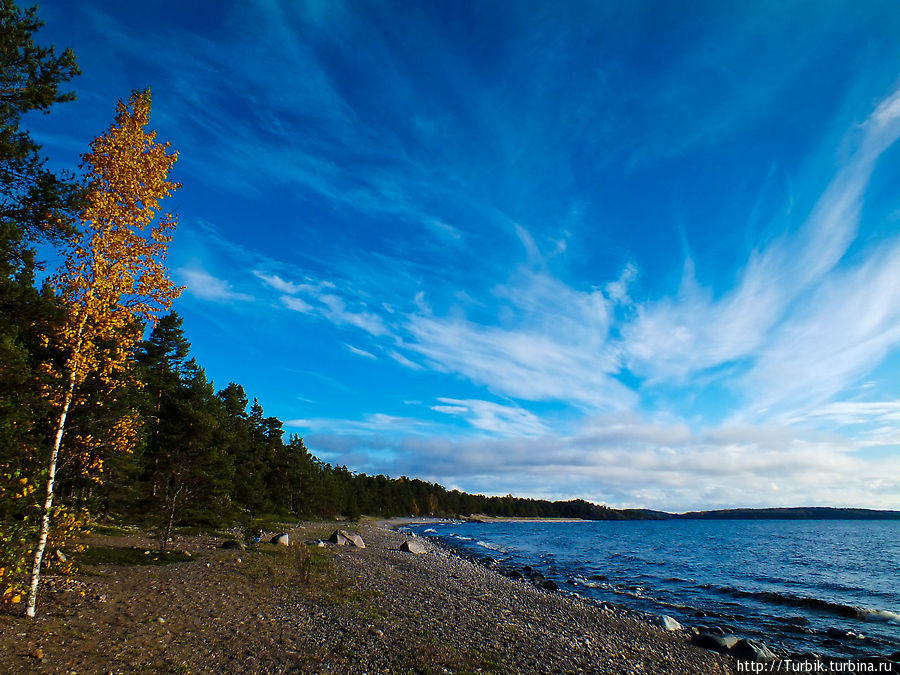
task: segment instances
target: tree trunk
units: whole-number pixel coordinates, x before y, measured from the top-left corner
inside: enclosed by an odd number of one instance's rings
[[[171,538],[174,527],[174,522],[178,498],[184,487],[184,485],[180,485],[178,489],[175,493],[171,501],[169,511],[167,525],[160,548],[163,553],[167,551],[169,539]]]
[[[26,616],[32,619],[35,615],[42,563],[50,528],[51,511],[54,497],[54,486],[58,459],[68,411],[73,398],[76,379],[74,367],[70,374],[68,388],[61,413],[57,423],[54,445],[50,456],[49,469],[46,487],[46,496],[44,504],[38,541],[34,554],[30,585],[26,606]]]

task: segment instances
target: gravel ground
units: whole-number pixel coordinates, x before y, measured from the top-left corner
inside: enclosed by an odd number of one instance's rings
[[[733,673],[732,660],[692,646],[684,634],[666,632],[625,613],[557,592],[547,592],[504,577],[421,539],[428,553],[414,554],[398,550],[406,536],[378,526],[343,526],[362,535],[367,548],[327,546],[323,548],[296,546],[286,549],[265,543],[253,551],[223,550],[213,537],[192,537],[177,541],[175,547],[193,553],[189,562],[159,566],[100,565],[86,570],[69,589],[51,583],[42,595],[38,619],[29,621],[19,615],[0,614],[0,673],[472,673]],[[335,524],[308,524],[293,530],[294,541],[328,536]],[[121,538],[99,537],[94,541],[105,546],[149,547],[149,541],[136,536]]]

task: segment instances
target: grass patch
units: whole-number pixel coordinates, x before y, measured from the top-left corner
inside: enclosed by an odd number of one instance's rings
[[[220,533],[215,527],[195,526],[180,526],[173,528],[173,535],[192,536],[201,536],[205,535],[216,536],[226,536],[234,538],[232,534],[228,533]]]
[[[339,572],[333,560],[334,553],[327,548],[312,547],[295,540],[288,546],[258,546],[244,569],[255,582],[270,584],[272,579],[279,579],[285,587],[312,599],[319,603],[345,605],[361,604],[370,605],[378,593],[357,590],[354,583]]]
[[[150,550],[148,554],[145,550],[100,546],[90,546],[83,551],[75,555],[75,560],[81,565],[102,565],[106,564],[119,565],[162,565],[193,560],[193,557],[180,552],[172,551],[162,553],[158,551]]]
[[[271,532],[281,532],[289,530],[296,527],[296,523],[289,523],[278,517],[272,516],[262,516],[251,520],[249,524],[250,528],[259,528]]]
[[[490,651],[486,652],[480,652],[476,651],[473,660],[478,672],[500,673],[504,671],[504,665],[502,657],[494,652]]]

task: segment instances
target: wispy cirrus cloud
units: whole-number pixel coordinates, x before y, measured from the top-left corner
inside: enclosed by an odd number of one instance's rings
[[[540,435],[546,433],[547,429],[538,416],[518,406],[505,405],[488,401],[467,399],[463,400],[443,397],[438,399],[441,405],[431,405],[431,410],[442,413],[463,418],[474,428],[505,435],[526,436]]]
[[[365,350],[361,349],[349,344],[345,344],[346,348],[352,353],[358,356],[371,360],[377,360],[378,357],[374,354]]]
[[[324,318],[339,326],[346,326],[358,328],[374,336],[386,336],[390,331],[381,315],[366,309],[365,303],[342,295],[335,283],[328,281],[315,281],[308,279],[302,283],[287,281],[276,275],[270,275],[257,270],[253,273],[269,287],[282,293],[278,301],[289,310]]]
[[[896,141],[900,132],[899,91],[882,101],[857,131],[863,135],[855,151],[839,169],[796,234],[785,235],[752,254],[734,287],[719,295],[695,280],[689,259],[677,296],[636,305],[636,320],[622,326],[622,347],[628,367],[652,380],[683,382],[707,369],[736,364],[748,371],[730,383],[742,393],[752,414],[777,407],[787,415],[793,407],[815,405],[830,399],[883,359],[889,348],[900,344],[897,295],[889,290],[897,285],[897,250],[872,251],[854,266],[839,267],[857,232],[865,191],[879,156]]]
[[[841,425],[866,424],[876,421],[885,422],[900,422],[900,401],[837,401],[807,412],[805,417],[824,419]]]
[[[522,270],[514,280],[493,290],[495,312],[507,325],[484,323],[454,314],[443,316],[416,313],[409,316],[404,327],[411,338],[403,347],[424,357],[433,368],[461,374],[496,393],[532,401],[561,400],[590,408],[601,407],[623,408],[636,403],[635,395],[613,377],[620,367],[616,354],[609,344],[610,302],[600,290],[577,291],[544,272]]]
[[[790,416],[792,410],[813,408],[824,404],[864,377],[900,343],[900,296],[895,289],[900,288],[900,243],[891,249],[877,253],[858,267],[833,274],[809,298],[804,307],[799,308],[775,331],[770,340],[759,352],[752,368],[738,380],[752,409],[768,411],[768,416]]]
[[[233,289],[232,284],[226,280],[215,277],[201,267],[189,267],[176,270],[177,277],[185,284],[185,291],[201,299],[220,303],[247,302],[254,300],[253,296]]]

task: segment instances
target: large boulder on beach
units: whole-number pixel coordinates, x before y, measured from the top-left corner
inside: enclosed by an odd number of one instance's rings
[[[403,542],[400,546],[400,550],[403,551],[418,554],[426,554],[427,552],[426,548],[420,541],[416,540],[408,540]]]
[[[731,648],[729,652],[735,659],[743,661],[750,661],[768,663],[776,660],[777,656],[763,644],[752,640],[745,639],[741,639]]]
[[[285,546],[289,546],[290,543],[289,538],[289,534],[285,533],[281,533],[274,536],[270,539],[270,543]]]
[[[659,615],[651,618],[651,623],[668,631],[678,631],[682,630],[682,625],[675,619],[667,615]]]
[[[336,530],[329,539],[329,542],[342,546],[354,546],[360,548],[365,548],[365,544],[360,535],[343,530]]]

